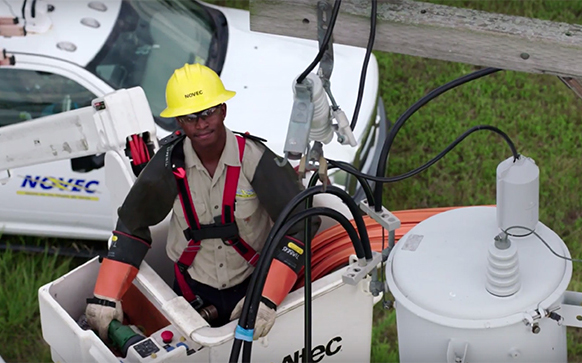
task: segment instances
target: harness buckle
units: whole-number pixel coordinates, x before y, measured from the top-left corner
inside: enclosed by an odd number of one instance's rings
[[[239,246],[239,245],[242,246],[240,242],[241,241],[239,237],[240,236],[232,236],[234,237],[227,238],[223,238],[222,240],[224,245],[232,247]]]
[[[189,266],[179,261],[175,263],[178,267],[179,271],[183,274],[185,274],[186,273]]]
[[[201,240],[219,238],[225,241],[238,238],[239,234],[238,228],[235,222],[228,222],[223,224],[218,217],[215,219],[215,223],[209,224],[201,224],[199,229],[186,228],[183,232],[187,241],[193,241],[199,244]]]
[[[193,239],[193,236],[192,231],[189,227],[183,230],[183,232],[184,236],[187,242]]]
[[[190,302],[189,302],[192,307],[196,310],[200,309],[204,304],[203,300],[201,299],[199,295],[195,295],[195,299]]]

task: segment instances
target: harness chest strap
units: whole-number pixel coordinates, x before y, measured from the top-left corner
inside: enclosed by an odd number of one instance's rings
[[[224,240],[226,244],[232,246],[253,268],[258,262],[259,254],[241,238],[236,229],[236,235],[232,235],[233,231],[232,227],[236,228],[234,214],[234,209],[236,194],[241,168],[240,166],[227,166],[221,220],[223,227],[214,225],[201,225],[197,216],[187,180],[185,166],[182,158],[177,158],[173,164],[175,165],[173,172],[178,186],[178,193],[187,223],[189,227],[184,233],[189,241],[187,246],[175,264],[175,276],[184,296],[190,302],[200,300],[191,290],[185,280],[184,276],[194,260],[201,247],[201,236],[208,238],[224,238],[225,230],[230,234],[228,239]],[[239,159],[242,165],[245,143],[245,138],[237,135],[237,139],[239,150]],[[178,147],[176,151],[182,149]]]

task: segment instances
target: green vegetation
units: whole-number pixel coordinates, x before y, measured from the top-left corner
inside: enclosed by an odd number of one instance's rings
[[[0,356],[8,362],[46,362],[51,361],[48,347],[42,338],[40,326],[40,319],[37,294],[38,288],[68,272],[73,265],[71,258],[58,257],[48,253],[49,248],[45,247],[45,253],[30,254],[8,250],[3,251],[0,256]],[[0,241],[2,245],[9,244],[15,247],[24,243],[31,245],[35,244],[34,239],[9,236],[1,236]],[[36,239],[36,244],[40,246],[48,246],[52,241]]]
[[[474,125],[489,124],[499,127],[513,139],[519,152],[534,159],[540,168],[540,220],[559,234],[566,242],[574,258],[582,258],[582,247],[579,242],[582,237],[582,185],[578,180],[582,167],[577,154],[582,143],[581,101],[555,77],[503,71],[452,90],[429,104],[412,117],[396,138],[391,155],[387,175],[396,175],[419,166],[438,153],[464,131]],[[427,171],[411,179],[387,186],[383,204],[392,210],[455,205],[493,204],[495,200],[495,168],[500,161],[510,156],[509,149],[500,137],[490,132],[480,132],[472,135],[443,159]],[[8,361],[46,361],[50,359],[47,347],[41,341],[36,292],[37,288],[63,274],[74,263],[69,259],[4,251],[0,256],[0,354]],[[447,82],[478,69],[474,66],[375,52],[381,75],[380,92],[390,119],[395,120],[404,110],[429,91]],[[572,23],[582,23],[582,1],[464,1],[434,0],[442,4]],[[394,311],[383,311],[379,303],[374,314],[372,357],[376,362],[395,362],[398,358]],[[582,334],[573,329],[569,334],[569,361],[582,361]],[[582,272],[579,264],[575,264],[570,290],[582,291]],[[248,8],[248,1],[217,1],[212,2],[222,5]],[[0,243],[17,243],[17,239],[3,236]]]

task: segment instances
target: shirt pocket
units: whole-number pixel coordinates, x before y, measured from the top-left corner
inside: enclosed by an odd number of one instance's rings
[[[173,212],[175,215],[181,228],[185,229],[189,227],[186,218],[180,197],[178,196],[175,200],[173,206]],[[204,203],[193,198],[195,210],[199,221],[204,221],[206,212],[206,207]],[[187,202],[185,203],[190,203],[189,199]],[[203,222],[199,222],[203,224]]]
[[[249,240],[250,244],[255,237],[256,233],[255,228],[257,227],[256,218],[257,211],[259,207],[259,200],[255,195],[254,197],[236,198],[235,217],[239,232],[239,235],[245,240]]]

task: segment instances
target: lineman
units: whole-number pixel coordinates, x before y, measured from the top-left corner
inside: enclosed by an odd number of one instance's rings
[[[167,83],[166,94],[167,108],[161,113],[161,117],[174,117],[182,129],[162,140],[160,149],[141,173],[118,211],[118,222],[111,238],[111,246],[101,265],[94,292],[94,298],[88,300],[86,311],[88,322],[99,334],[102,339],[107,340],[107,329],[112,319],[123,321],[122,298],[136,275],[143,259],[151,244],[149,227],[160,222],[171,212],[171,218],[166,251],[175,264],[174,290],[188,300],[196,310],[213,305],[219,315],[209,324],[220,326],[239,316],[250,278],[273,222],[285,206],[303,188],[289,163],[282,167],[276,166],[276,155],[256,138],[248,135],[236,135],[224,126],[227,110],[226,101],[234,96],[236,92],[226,90],[218,75],[208,67],[198,64],[187,64],[175,71]],[[255,326],[255,339],[268,333],[274,323],[277,307],[292,288],[303,262],[303,223],[297,223],[279,243],[280,249],[272,263],[263,292]],[[317,231],[320,220],[314,217],[312,231]]]

